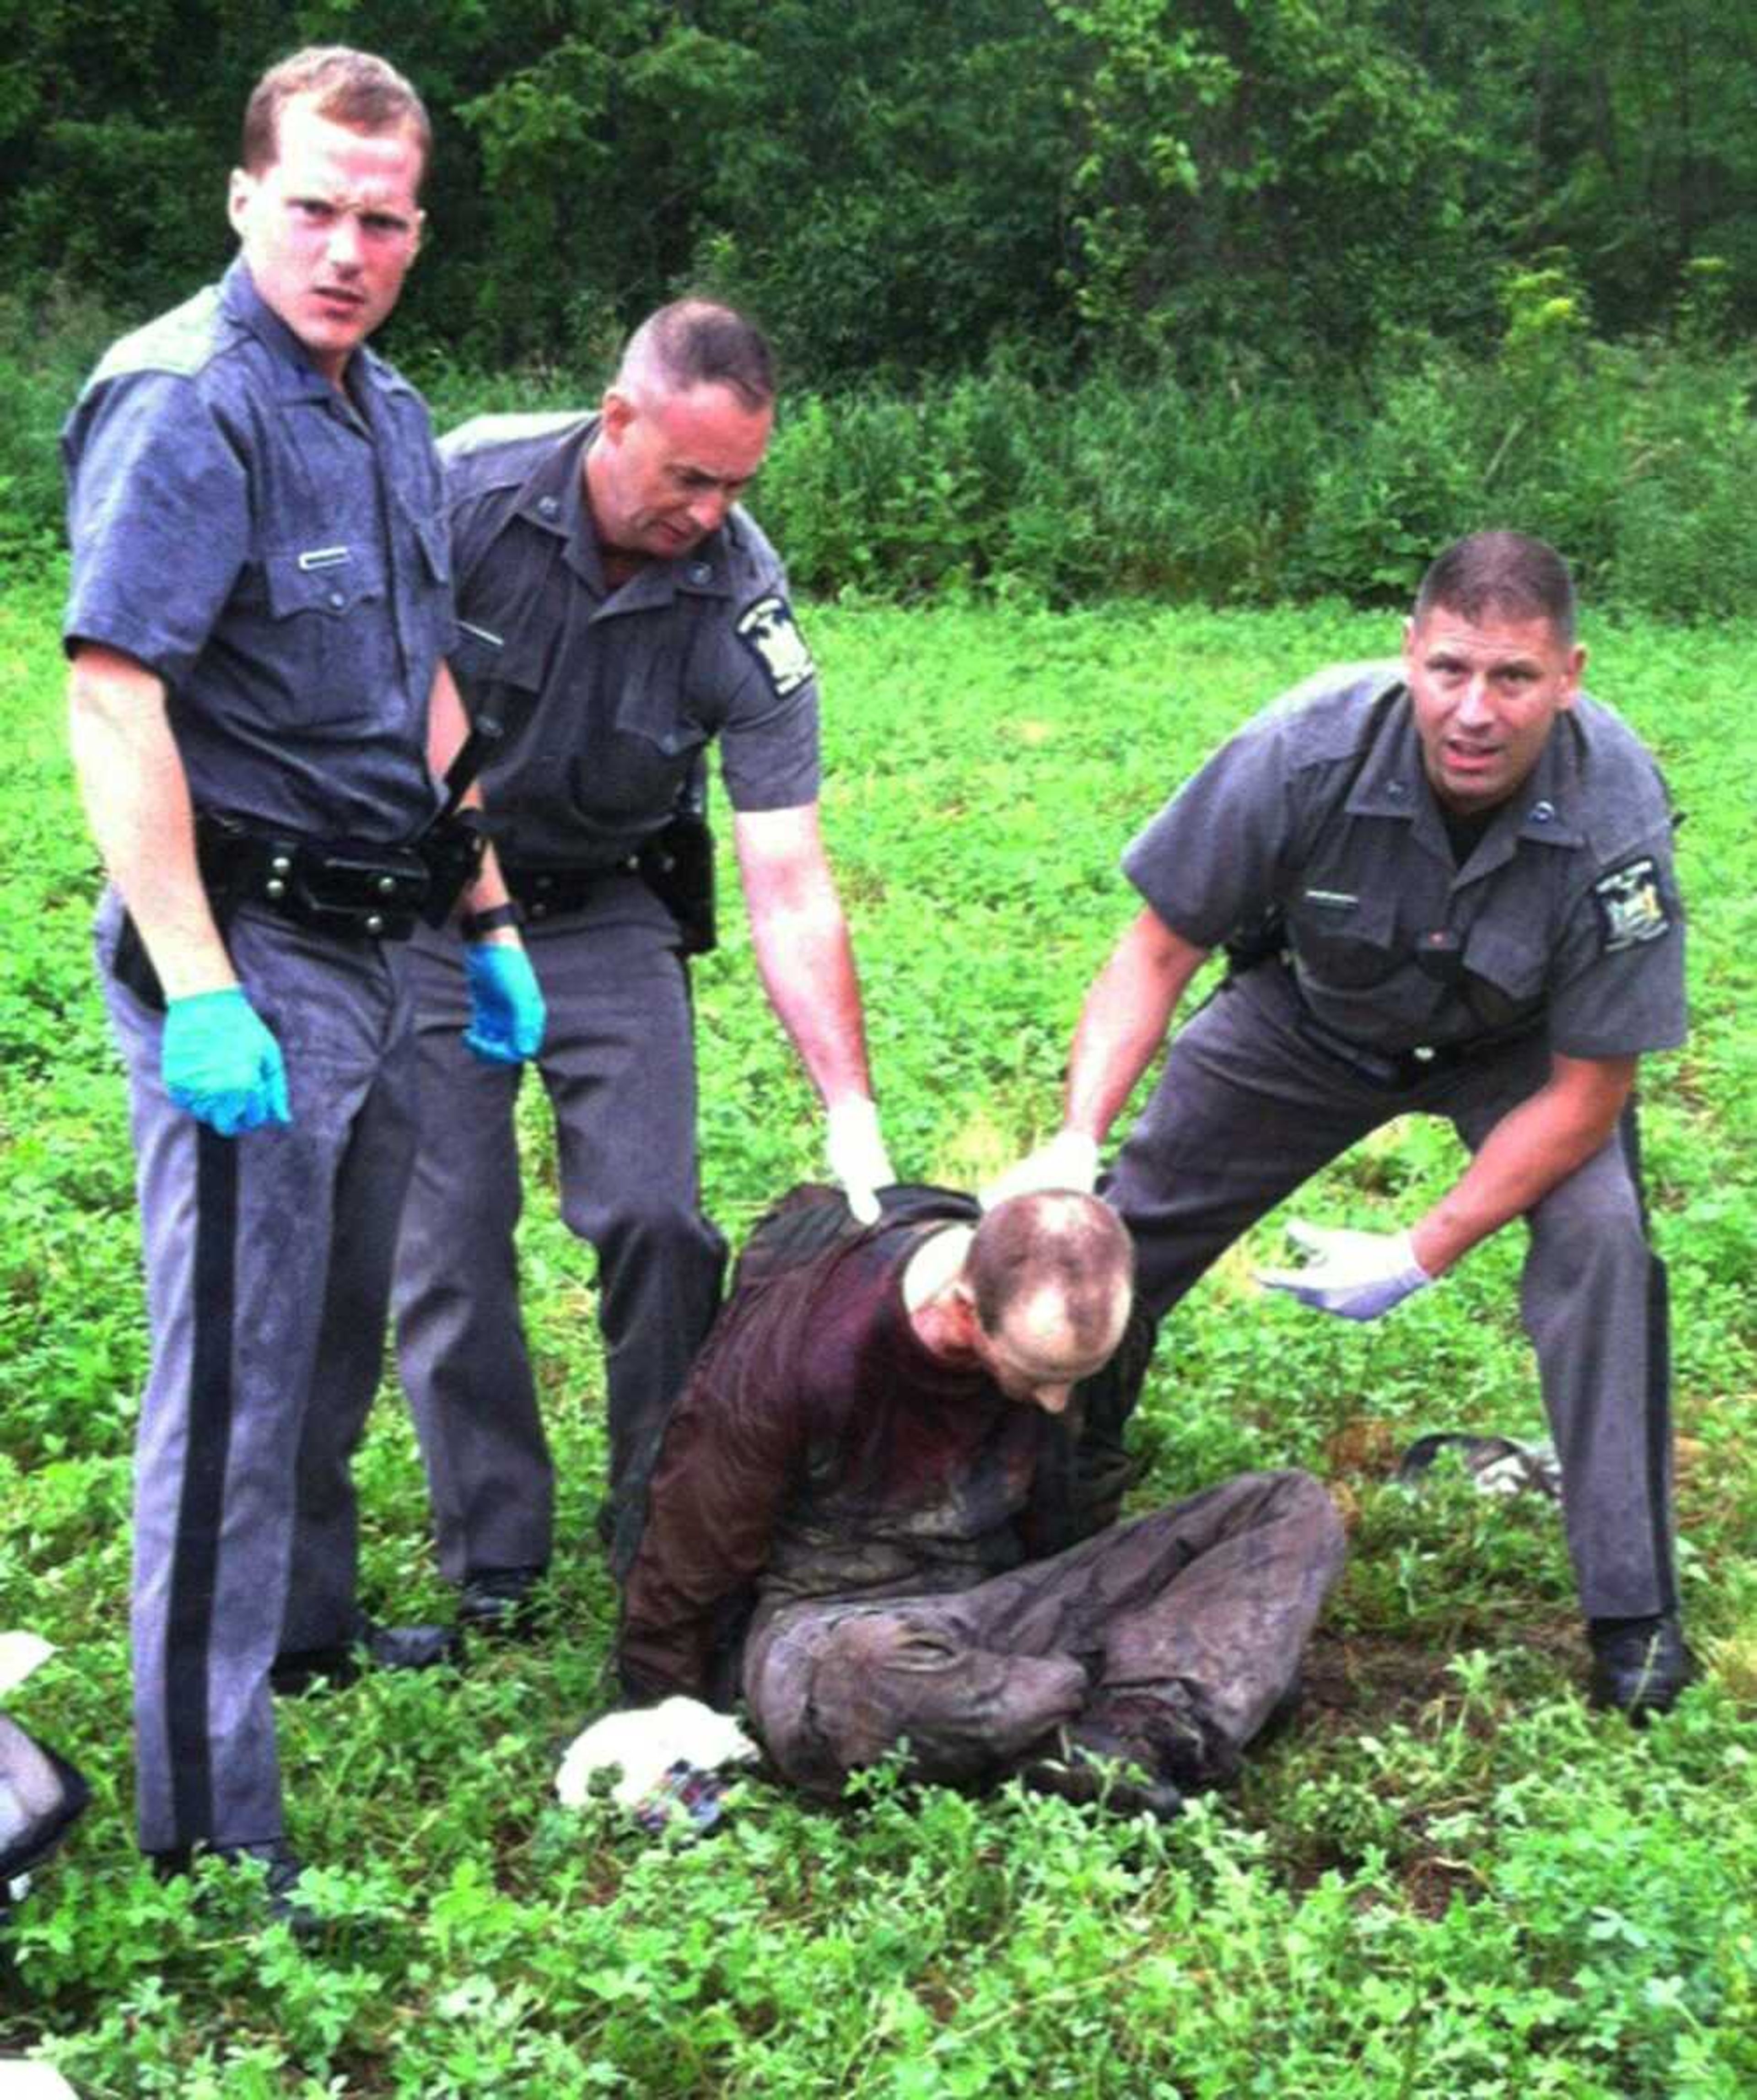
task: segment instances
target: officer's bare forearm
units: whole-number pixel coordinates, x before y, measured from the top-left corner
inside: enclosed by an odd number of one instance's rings
[[[860,995],[846,919],[823,849],[815,804],[780,810],[737,814],[733,834],[757,964],[769,1000],[826,1106],[872,1096]]]
[[[441,782],[470,735],[469,717],[448,666],[442,660],[437,668],[429,700],[427,751],[429,770]],[[461,895],[454,916],[478,915],[505,906],[511,899],[492,845],[485,849],[476,876]],[[460,799],[460,806],[480,811],[484,805],[479,781],[473,781]],[[482,938],[496,944],[513,945],[519,940],[515,928],[497,929]]]
[[[461,894],[455,916],[461,920],[466,917],[476,917],[510,904],[512,899],[492,843],[486,846],[475,877]],[[511,923],[472,938],[500,945],[523,944],[515,923]]]
[[[753,943],[760,973],[770,1002],[826,1107],[872,1094],[858,979],[847,924],[832,889],[827,905],[752,915]]]
[[[1147,907],[1128,929],[1087,994],[1071,1052],[1063,1125],[1101,1144],[1138,1081],[1163,1042],[1179,1000],[1208,952],[1185,940]]]
[[[71,755],[89,826],[110,876],[126,905],[169,999],[230,987],[238,982],[199,877],[188,779],[166,717],[165,689],[158,678],[131,658],[87,644],[76,655],[68,679],[68,731]]]
[[[1414,1227],[1410,1242],[1416,1260],[1429,1275],[1437,1276],[1510,1220],[1522,1215],[1594,1155],[1613,1135],[1631,1090],[1639,1061],[1634,1057],[1586,1061],[1556,1057],[1548,1082],[1503,1118],[1485,1140],[1463,1176]]]

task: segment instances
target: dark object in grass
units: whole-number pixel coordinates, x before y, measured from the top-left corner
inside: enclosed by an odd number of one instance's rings
[[[532,1637],[536,1630],[536,1604],[534,1592],[547,1571],[539,1565],[480,1569],[467,1577],[460,1587],[457,1614],[459,1626],[484,1635],[524,1639]]]
[[[379,1626],[363,1612],[357,1614],[351,1639],[346,1643],[307,1649],[285,1651],[276,1657],[269,1675],[273,1691],[280,1696],[301,1696],[323,1682],[333,1689],[346,1688],[368,1670],[417,1670],[462,1662],[463,1638],[457,1627],[430,1625],[392,1627]]]
[[[1561,1493],[1561,1468],[1553,1447],[1547,1444],[1525,1445],[1503,1436],[1452,1432],[1428,1433],[1415,1440],[1403,1454],[1394,1477],[1397,1485],[1417,1489],[1442,1451],[1456,1450],[1477,1489],[1486,1493],[1508,1495],[1529,1490],[1559,1502]]]
[[[299,1898],[299,1886],[305,1864],[285,1838],[216,1848],[206,1855],[232,1866],[256,1863],[263,1868],[263,1909],[266,1922],[285,1926],[296,1939],[308,1940],[322,1933],[326,1921],[320,1912]],[[159,1879],[166,1881],[191,1873],[196,1855],[190,1849],[150,1854],[153,1871]]]
[[[82,1773],[56,1752],[38,1741],[7,1714],[0,1712],[0,1923],[4,1923],[10,1903],[23,1895],[22,1878],[50,1856],[90,1801],[90,1789]]]
[[[1683,1637],[1677,1614],[1667,1613],[1627,1618],[1601,1618],[1588,1621],[1588,1638],[1593,1657],[1588,1695],[1594,1706],[1622,1710],[1633,1726],[1642,1727],[1652,1715],[1669,1710],[1683,1689],[1699,1674],[1698,1662]]]

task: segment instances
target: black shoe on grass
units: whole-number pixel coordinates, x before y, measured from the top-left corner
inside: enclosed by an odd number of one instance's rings
[[[536,1631],[536,1589],[547,1571],[541,1565],[479,1569],[466,1578],[460,1589],[457,1616],[459,1626],[484,1635],[514,1638],[529,1638]]]
[[[1652,1714],[1669,1710],[1683,1689],[1700,1674],[1697,1660],[1684,1639],[1678,1615],[1666,1613],[1629,1618],[1597,1618],[1588,1621],[1588,1637],[1593,1659],[1588,1695],[1594,1706],[1621,1710],[1633,1725],[1642,1726]]]
[[[463,1637],[456,1627],[428,1624],[397,1627],[380,1626],[359,1612],[349,1641],[327,1646],[282,1652],[275,1658],[269,1674],[273,1692],[283,1696],[300,1696],[320,1683],[338,1689],[354,1683],[366,1670],[420,1670],[462,1661]]]

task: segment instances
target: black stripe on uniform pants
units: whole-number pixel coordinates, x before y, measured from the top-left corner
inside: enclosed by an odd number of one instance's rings
[[[184,1460],[173,1554],[166,1646],[167,1721],[175,1824],[180,1845],[212,1838],[214,1811],[209,1710],[210,1656],[217,1563],[232,1422],[239,1145],[205,1126],[197,1126],[192,1341]]]
[[[1644,1428],[1653,1562],[1659,1583],[1659,1611],[1671,1612],[1678,1608],[1667,1488],[1670,1476],[1671,1431],[1670,1402],[1669,1282],[1665,1264],[1657,1254],[1650,1254],[1646,1308],[1647,1358]],[[1625,1162],[1637,1199],[1644,1234],[1651,1241],[1651,1223],[1646,1198],[1636,1100],[1632,1092],[1619,1120],[1619,1137]]]

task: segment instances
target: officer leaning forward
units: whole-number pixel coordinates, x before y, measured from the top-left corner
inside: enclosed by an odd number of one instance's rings
[[[285,1840],[270,1688],[368,1660],[397,1666],[442,1660],[451,1638],[439,1628],[373,1629],[355,1607],[355,1511],[348,1468],[377,1375],[395,1230],[414,1141],[414,1048],[400,936],[422,911],[443,917],[464,883],[478,909],[505,899],[492,859],[478,868],[466,818],[444,816],[432,773],[464,742],[464,716],[443,661],[453,624],[438,462],[423,404],[363,342],[392,308],[419,243],[429,121],[412,88],[378,58],[338,48],[302,51],[267,73],[250,99],[228,206],[242,250],[221,283],[113,346],[84,390],[64,432],[73,567],[68,613],[72,750],[91,826],[112,879],[96,925],[104,991],[129,1072],[154,1351],[138,1437],[133,1614],[139,1839],[169,1868],[199,1845],[263,1859],[275,1908],[298,1923],[298,1862]],[[541,1004],[514,933],[503,929],[469,952],[478,1054],[515,1062],[541,1035]]]
[[[1164,1035],[1179,998],[1207,952],[1252,931],[1256,958],[1176,1035],[1148,1107],[1120,1153],[1106,1190],[1138,1239],[1142,1302],[1159,1316],[1251,1223],[1370,1130],[1413,1110],[1449,1117],[1473,1155],[1462,1178],[1409,1230],[1393,1235],[1293,1228],[1313,1264],[1265,1278],[1345,1317],[1373,1318],[1442,1273],[1478,1242],[1521,1215],[1530,1233],[1521,1299],[1563,1470],[1568,1536],[1593,1652],[1593,1696],[1636,1718],[1672,1702],[1694,1666],[1680,1630],[1671,1546],[1666,1279],[1647,1242],[1632,1095],[1640,1055],[1678,1046],[1684,1035],[1683,920],[1673,880],[1671,810],[1653,759],[1611,710],[1582,693],[1571,577],[1551,548],[1516,534],[1492,532],[1457,543],[1429,569],[1406,633],[1402,664],[1323,673],[1247,725],[1131,844],[1124,867],[1146,902],[1088,993],[1074,1044],[1062,1132],[997,1186],[1091,1185],[1099,1144]]]
[[[596,1249],[608,1401],[611,1494],[598,1521],[621,1565],[661,1423],[717,1308],[725,1245],[700,1207],[688,952],[712,944],[711,845],[700,814],[706,745],[717,738],[757,959],[768,995],[828,1108],[829,1162],[862,1215],[876,1215],[872,1189],[892,1179],[872,1099],[849,933],[819,834],[818,686],[775,551],[735,501],[765,456],[776,391],[768,345],[746,319],[717,304],[688,299],[656,312],[633,334],[598,414],[482,418],[444,441],[466,704],[502,731],[486,774],[494,832],[550,1017],[540,1070],[557,1121],[563,1215]],[[461,983],[453,951],[421,936],[413,943],[421,1033],[422,1138],[398,1255],[395,1296],[400,1362],[428,1467],[442,1572],[462,1585],[461,1617],[479,1626],[520,1626],[551,1549],[553,1476],[519,1314],[513,1235],[521,1198],[512,1118],[518,1074],[484,1071],[458,1052]]]

